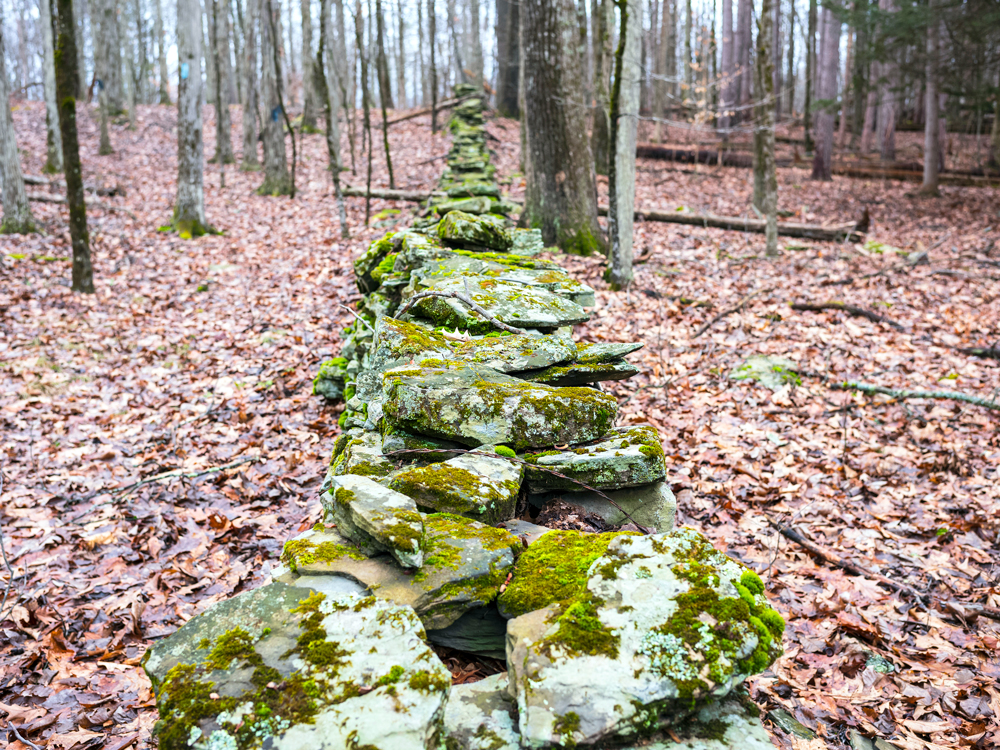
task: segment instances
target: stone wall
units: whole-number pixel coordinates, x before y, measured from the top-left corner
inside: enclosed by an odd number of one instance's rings
[[[635,373],[625,357],[640,344],[589,344],[574,341],[571,327],[588,319],[594,291],[539,255],[539,232],[513,228],[490,163],[479,97],[457,107],[449,126],[454,140],[438,192],[411,228],[384,236],[356,261],[360,317],[346,332],[341,357],[324,364],[314,386],[318,396],[347,401],[321,497],[325,520],[287,543],[271,583],[215,606],[151,649],[143,663],[158,693],[160,748],[349,748],[356,750],[552,747],[657,747],[660,734],[670,747],[709,748],[767,748],[771,743],[738,687],[780,655],[783,621],[767,603],[759,576],[716,550],[695,529],[674,529],[674,499],[666,482],[663,450],[652,426],[615,426],[618,404],[599,384]],[[473,684],[454,686],[432,643],[506,660],[507,672]]]

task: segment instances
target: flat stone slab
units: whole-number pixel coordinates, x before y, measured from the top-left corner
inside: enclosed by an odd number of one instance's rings
[[[491,210],[492,202],[489,197],[469,197],[465,198],[457,198],[443,202],[434,206],[434,210],[439,214],[446,214],[452,211],[457,211],[475,215],[488,214]]]
[[[494,198],[499,198],[501,194],[499,186],[496,182],[472,181],[467,181],[461,185],[450,188],[447,192],[448,196],[452,198],[477,197],[482,196]]]
[[[499,526],[505,529],[523,541],[527,547],[536,541],[551,530],[544,526],[536,524],[520,519],[512,519],[507,521],[502,522]]]
[[[681,742],[675,742],[672,738],[632,748],[622,748],[619,750],[773,750],[774,746],[767,731],[759,718],[759,713],[736,697],[729,697],[707,704],[674,731]]]
[[[403,367],[387,371],[383,377],[383,406],[385,417],[392,426],[409,431],[455,441],[469,445],[506,445],[515,449],[587,442],[603,435],[610,429],[617,415],[618,403],[612,396],[587,388],[559,388],[529,383],[480,365],[456,365],[441,367],[425,367]]]
[[[676,499],[668,483],[661,480],[649,484],[617,490],[603,490],[604,494],[614,501],[616,506],[594,492],[552,492],[541,495],[529,495],[529,502],[537,507],[544,507],[551,500],[556,500],[578,509],[582,515],[594,514],[601,518],[605,526],[612,527],[635,522],[643,527],[652,529],[659,533],[673,531],[676,514]]]
[[[618,343],[597,343],[577,342],[577,354],[575,361],[582,364],[598,364],[615,362],[627,355],[642,348],[644,344],[640,342]]]
[[[423,543],[425,554],[423,565],[417,571],[401,568],[388,554],[367,558],[358,547],[331,528],[309,530],[286,543],[281,560],[292,575],[279,580],[296,583],[296,575],[319,577],[346,577],[371,590],[376,597],[413,608],[427,629],[447,628],[467,611],[485,606],[494,600],[514,563],[513,550],[520,546],[520,540],[503,530],[492,528],[464,518],[443,514],[423,516],[425,533]]]
[[[511,236],[502,219],[486,216],[476,216],[471,214],[452,210],[444,216],[438,226],[438,236],[443,242],[464,247],[474,247],[502,251],[506,251],[511,245]],[[462,166],[462,171],[480,171],[483,165],[473,162]]]
[[[589,364],[575,363],[548,367],[543,369],[520,373],[519,377],[530,382],[542,383],[557,386],[577,386],[604,381],[614,381],[626,379],[638,373],[638,368],[630,363],[623,361],[609,363]]]
[[[502,280],[489,276],[455,276],[436,279],[424,279],[425,290],[446,293],[458,293],[468,297],[491,316],[511,326],[523,328],[553,329],[586,322],[590,315],[577,303],[539,287]],[[460,300],[449,297],[432,296],[423,298],[415,303],[412,310],[441,326],[466,329],[474,333],[489,333],[497,330],[493,324]]]
[[[517,228],[512,231],[512,244],[510,250],[511,253],[530,257],[541,253],[544,249],[544,242],[542,236],[541,230],[536,228],[530,229],[525,229]]]
[[[443,462],[405,470],[395,475],[389,483],[389,487],[414,499],[420,508],[465,516],[492,525],[513,517],[523,474],[523,465],[499,456],[490,448],[463,454]]]
[[[354,747],[437,749],[451,682],[450,672],[423,640],[424,628],[413,610],[368,597],[332,598],[309,588],[272,583],[215,605],[148,650],[143,665],[156,691],[160,720],[155,730],[161,747],[213,750],[262,745],[273,750],[336,749]]]
[[[521,746],[517,729],[516,706],[507,691],[507,675],[500,673],[476,682],[453,686],[445,712],[444,724],[445,730],[445,747],[466,750],[518,750]]]
[[[668,722],[678,723],[709,702],[724,696],[746,678],[767,668],[781,653],[782,618],[768,605],[759,576],[711,547],[707,539],[689,528],[653,536],[617,536],[589,567],[586,585],[574,596],[508,622],[507,647],[511,690],[518,700],[519,730],[524,744],[534,747],[590,744],[654,730]],[[525,566],[525,561],[545,540],[523,552],[514,577],[530,572],[536,591],[552,585],[544,568]]]
[[[424,530],[422,520],[412,499],[387,488],[364,476],[348,474],[332,477],[330,490],[321,495],[321,500],[326,511],[336,522],[341,533],[353,541],[367,555],[388,551],[403,567],[419,568],[423,561],[422,543]]]
[[[335,443],[332,460],[329,469],[329,477],[350,474],[372,477],[381,477],[387,475],[395,468],[391,461],[385,458],[382,451],[382,439],[379,433],[371,431],[354,430],[350,433],[342,434]]]
[[[558,490],[577,492],[584,490],[577,482],[600,490],[639,486],[663,479],[666,471],[664,455],[656,428],[645,426],[617,427],[598,442],[565,450],[525,454],[524,459],[532,464],[527,469],[527,481],[531,492]],[[544,469],[552,470],[569,477],[574,482],[557,476]]]

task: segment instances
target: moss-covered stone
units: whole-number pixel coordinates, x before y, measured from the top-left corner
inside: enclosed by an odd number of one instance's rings
[[[475,216],[455,209],[445,215],[438,226],[438,236],[443,242],[461,247],[470,247],[506,251],[511,245],[510,233],[506,228],[503,221],[487,216]]]

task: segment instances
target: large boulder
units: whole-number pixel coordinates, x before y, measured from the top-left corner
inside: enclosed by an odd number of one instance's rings
[[[517,697],[522,741],[534,747],[591,744],[613,737],[619,740],[680,721],[706,702],[725,696],[744,679],[767,668],[781,653],[782,617],[768,605],[760,578],[752,571],[712,548],[706,538],[689,528],[654,536],[620,536],[611,541],[606,553],[592,562],[585,586],[574,595],[508,622],[507,651],[512,694]],[[565,587],[543,568],[536,573],[534,585],[546,589]],[[553,532],[535,543],[522,556],[522,560],[554,536]],[[520,563],[514,581],[522,574]]]
[[[507,674],[497,674],[476,682],[454,686],[445,711],[444,726],[445,750],[518,750],[521,746],[517,728],[516,706],[507,691]]]
[[[143,665],[156,693],[160,718],[154,730],[162,750],[241,750],[262,746],[277,750],[339,750],[350,747],[438,750],[450,680],[450,673],[424,641],[424,628],[412,610],[366,596],[332,597],[309,588],[273,583],[213,606],[148,651]]]
[[[503,444],[518,449],[587,442],[603,436],[611,427],[617,415],[618,405],[614,397],[589,388],[558,388],[528,383],[480,365],[449,364],[442,362],[438,366],[402,367],[387,371],[383,376],[383,415],[393,427],[474,446]]]
[[[367,555],[386,552],[392,555],[402,566],[419,569],[423,560],[423,522],[412,499],[387,488],[364,476],[348,474],[331,477],[331,489],[321,495],[321,500],[328,515],[334,519],[341,532],[355,543]]]
[[[491,449],[483,448],[442,462],[405,470],[394,475],[389,484],[390,488],[414,499],[420,508],[461,515],[492,525],[513,518],[523,473],[523,466],[497,454]]]

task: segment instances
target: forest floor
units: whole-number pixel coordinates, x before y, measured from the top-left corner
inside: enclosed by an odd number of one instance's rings
[[[792,377],[775,391],[728,377],[750,354],[786,356],[804,370],[894,388],[957,391],[994,400],[1000,390],[1000,362],[963,354],[960,347],[991,346],[1000,338],[1000,190],[944,186],[940,199],[913,198],[914,184],[836,178],[813,183],[804,169],[782,169],[779,207],[795,220],[828,223],[856,220],[866,206],[873,222],[866,245],[788,241],[777,260],[763,258],[763,236],[640,221],[635,228],[636,280],[629,293],[611,293],[600,279],[601,259],[556,258],[598,290],[593,319],[575,332],[584,341],[643,340],[638,377],[612,386],[626,423],[650,421],[661,432],[681,523],[693,525],[729,554],[762,571],[773,603],[787,619],[784,657],[749,685],[779,748],[845,747],[851,730],[907,749],[1000,746],[1000,624],[960,605],[1000,606],[1000,412],[953,401],[894,400],[832,389],[820,379]],[[113,155],[97,157],[98,133],[92,113],[79,117],[85,178],[126,188],[126,196],[99,199],[127,211],[89,211],[97,294],[71,294],[66,208],[32,203],[45,234],[0,239],[0,526],[14,580],[0,616],[0,727],[8,748],[27,750],[8,727],[41,748],[147,748],[157,711],[140,662],[145,648],[212,604],[263,582],[286,539],[319,519],[317,491],[337,429],[338,411],[310,393],[319,362],[336,354],[347,306],[358,299],[350,263],[375,237],[410,218],[414,205],[373,200],[373,225],[364,227],[364,199],[348,199],[350,240],[340,240],[322,135],[302,138],[295,199],[257,197],[261,176],[227,167],[222,190],[216,166],[206,165],[206,214],[224,234],[186,242],[157,228],[170,220],[175,176],[174,108],[140,107],[138,130],[112,127]],[[642,161],[638,168],[638,206],[748,215],[751,180],[748,170]],[[390,129],[397,188],[431,189],[449,143],[424,117]],[[791,526],[838,557],[926,594],[922,601],[821,561],[778,533],[776,526]],[[44,108],[29,102],[14,112],[25,173],[39,175],[44,154]],[[517,122],[489,121],[500,177],[520,196]],[[788,303],[832,300],[876,311],[900,327],[835,311],[795,312]],[[476,679],[490,666],[452,654],[448,661],[458,680]],[[782,710],[819,734],[811,740],[790,734]],[[373,185],[386,186],[383,157],[375,153]],[[211,110],[206,108],[206,156],[215,152]],[[926,249],[930,264],[910,267],[905,253]],[[744,300],[745,304],[696,337],[700,327]],[[363,185],[361,159],[347,181]]]

